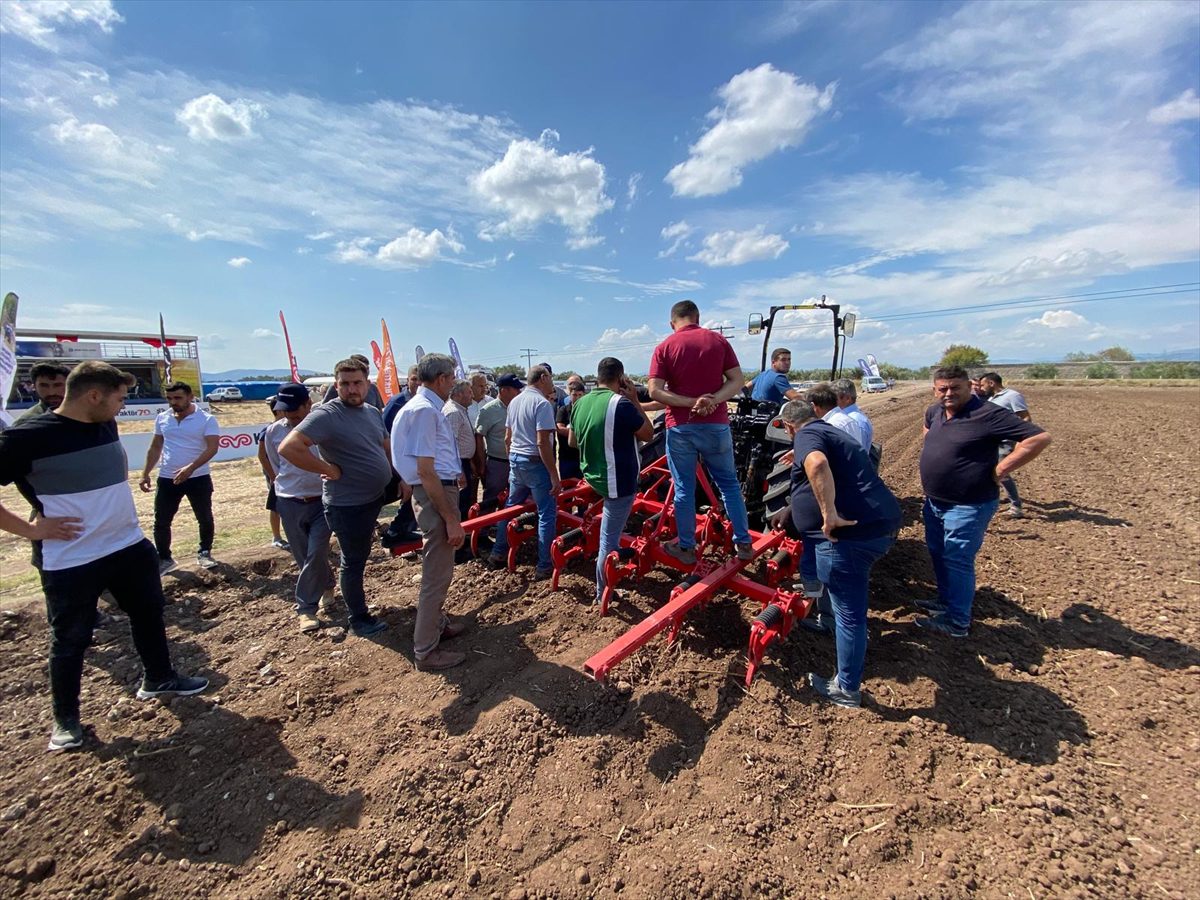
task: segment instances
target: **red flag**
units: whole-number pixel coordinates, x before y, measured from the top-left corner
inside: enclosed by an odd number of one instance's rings
[[[385,403],[392,396],[398,392],[398,375],[386,321],[381,319],[383,343],[383,364],[381,372],[383,384],[380,390],[381,397]]]
[[[372,350],[373,361],[377,371],[376,378],[376,386],[382,398],[385,385],[384,380],[383,355],[381,350],[377,342],[373,340],[369,342]]]
[[[279,314],[289,361],[291,372],[292,381],[297,384],[302,382],[297,366],[295,357],[291,346],[283,311],[281,309]]]

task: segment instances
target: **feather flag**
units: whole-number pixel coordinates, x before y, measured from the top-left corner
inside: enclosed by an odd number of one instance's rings
[[[165,384],[168,385],[173,382],[172,375],[172,358],[165,333],[165,327],[162,313],[160,313],[160,329],[161,347],[165,362]]]
[[[17,368],[16,353],[16,339],[15,326],[19,297],[10,291],[4,298],[3,303],[0,307],[0,428],[12,421],[7,411],[7,404],[12,382]]]
[[[382,338],[382,350],[383,364],[382,371],[383,385],[380,390],[382,400],[386,403],[389,398],[398,392],[398,374],[386,321],[381,318]]]
[[[449,346],[450,354],[456,365],[455,374],[456,379],[463,380],[466,378],[466,371],[456,343],[452,337],[449,340]]]
[[[376,376],[375,383],[381,397],[383,396],[384,385],[383,364],[383,355],[378,343],[373,340],[369,342],[372,350],[372,356],[376,371]]]
[[[288,331],[283,311],[279,310],[279,316],[283,332],[291,373],[291,378],[294,383],[300,383],[302,382],[292,348]]]

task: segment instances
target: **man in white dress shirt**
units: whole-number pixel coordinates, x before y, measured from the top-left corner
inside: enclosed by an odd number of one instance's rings
[[[837,405],[841,413],[847,416],[857,425],[858,431],[857,437],[862,447],[869,453],[873,439],[873,426],[866,414],[861,411],[857,405],[857,392],[853,381],[849,379],[839,379],[832,384],[836,398]]]

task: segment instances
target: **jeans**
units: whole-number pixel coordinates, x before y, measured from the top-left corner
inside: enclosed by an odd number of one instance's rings
[[[510,466],[509,491],[506,507],[523,504],[532,495],[537,507],[538,523],[538,558],[537,569],[544,572],[552,570],[551,544],[556,534],[557,507],[555,499],[551,494],[551,482],[550,475],[540,457],[532,457],[511,453],[509,461]],[[504,556],[508,553],[507,530],[503,525],[497,529],[497,538],[492,551],[493,556]]]
[[[802,540],[802,553],[799,568],[801,581],[807,585],[821,582],[817,568],[817,547],[829,542],[824,539],[820,539],[804,536]],[[817,602],[817,611],[820,617],[828,621],[827,617],[833,617],[833,610],[829,592],[822,583],[822,590]]]
[[[324,512],[328,525],[338,540],[340,549],[339,582],[343,600],[348,605],[350,624],[369,623],[374,621],[367,608],[363,583],[365,567],[374,542],[376,520],[383,505],[382,494],[378,499],[366,504],[347,506],[325,505]]]
[[[500,493],[508,487],[509,477],[509,460],[488,456],[485,461],[484,485],[481,503],[481,513],[493,512],[498,506],[498,500]]]
[[[163,623],[164,597],[162,591],[158,556],[150,542],[143,539],[133,545],[88,563],[70,568],[40,573],[51,631],[49,673],[55,719],[61,721],[79,718],[79,697],[85,653],[92,640],[99,596],[108,589],[119,607],[128,615],[133,642],[143,665],[146,679],[152,682],[166,681],[174,676]]]
[[[600,540],[596,570],[596,600],[598,603],[605,587],[604,564],[609,553],[620,548],[620,538],[628,521],[636,495],[631,494],[625,497],[604,499],[600,532]]]
[[[869,576],[874,563],[885,554],[895,541],[894,534],[874,539],[825,541],[816,546],[816,560],[819,580],[827,587],[836,626],[837,674],[839,687],[847,691],[859,691],[864,667],[867,639],[867,617]]]
[[[1010,475],[1004,477],[1000,483],[1002,488],[1005,492],[1013,508],[1021,509],[1021,502],[1017,487],[1013,477]],[[1015,449],[1015,445],[1005,443],[1001,445],[998,454],[998,459],[1002,460],[1011,453]]]
[[[975,556],[982,545],[988,524],[998,507],[998,499],[978,504],[950,504],[926,498],[923,509],[926,542],[931,556],[938,586],[939,597],[946,606],[949,619],[954,625],[965,628],[970,627],[972,606],[976,589]]]
[[[414,628],[414,656],[418,661],[423,660],[436,649],[447,621],[443,608],[449,586],[453,578],[455,550],[448,542],[445,522],[434,506],[424,486],[420,484],[413,486],[413,503],[419,528],[423,536],[422,576],[419,590]],[[443,485],[442,489],[451,507],[459,503],[459,488]]]
[[[696,468],[698,459],[703,459],[713,482],[720,494],[733,529],[733,541],[739,544],[750,544],[748,517],[734,462],[731,430],[727,424],[677,425],[666,430],[666,453],[674,485],[674,508],[680,548],[691,548],[695,543],[696,498]]]
[[[295,612],[312,614],[316,613],[321,595],[333,585],[329,559],[331,531],[319,498],[308,502],[288,497],[278,497],[277,507],[292,554],[300,570],[295,590]]]
[[[154,502],[154,542],[160,559],[170,559],[172,539],[171,526],[183,498],[187,497],[199,526],[199,552],[211,551],[213,543],[215,529],[212,508],[213,483],[210,475],[190,477],[182,484],[176,485],[172,479],[161,477],[157,478],[157,489]]]

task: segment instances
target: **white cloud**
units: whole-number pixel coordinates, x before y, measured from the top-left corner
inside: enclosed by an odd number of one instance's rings
[[[109,109],[118,105],[119,99],[116,94],[109,92],[103,92],[92,97],[93,104],[102,109]]]
[[[1169,124],[1196,119],[1200,119],[1200,97],[1194,89],[1189,88],[1176,98],[1151,110],[1147,116],[1148,121],[1155,124]]]
[[[252,263],[251,259],[243,256],[231,258],[226,263],[231,267],[240,269]]]
[[[256,339],[276,339],[282,336],[280,334],[266,328],[255,328],[252,333],[252,337]]]
[[[700,197],[721,194],[741,184],[745,167],[778,151],[797,146],[803,139],[812,120],[830,109],[836,84],[831,83],[822,90],[798,80],[796,76],[765,64],[741,72],[717,91],[724,105],[710,111],[707,117],[715,123],[689,150],[689,158],[671,169],[665,178],[676,196]]]
[[[0,6],[0,33],[9,33],[46,49],[56,49],[55,34],[59,25],[93,25],[106,33],[111,33],[115,24],[125,20],[114,8],[110,0],[5,0]]]
[[[447,235],[437,228],[424,232],[413,226],[405,233],[376,248],[376,241],[367,237],[338,242],[335,247],[334,258],[342,262],[370,265],[381,268],[412,269],[424,267],[443,258],[443,250],[458,254],[465,249],[463,244],[457,240],[452,231]]]
[[[629,329],[608,328],[600,336],[595,343],[595,349],[617,349],[632,344],[639,344],[658,341],[659,337],[653,328],[645,323],[637,327]]]
[[[584,236],[569,238],[566,244],[569,250],[578,250],[589,249],[603,244],[604,240],[604,236],[588,235]]]
[[[230,141],[250,137],[253,133],[253,123],[255,119],[265,117],[267,112],[261,104],[239,98],[229,104],[213,92],[189,100],[176,114],[177,120],[186,127],[190,138],[201,141],[209,140]]]
[[[763,225],[747,231],[728,230],[711,233],[704,238],[702,249],[687,259],[713,267],[735,266],[758,260],[776,259],[788,249],[789,243],[777,234],[766,234]]]
[[[300,246],[295,249],[295,253],[302,256],[311,254],[313,248],[306,246]]]
[[[106,125],[93,122],[82,122],[74,116],[69,116],[49,127],[49,133],[56,143],[104,177],[147,184],[161,169],[156,152],[141,141],[125,141]]]
[[[1039,317],[1027,320],[1027,324],[1038,325],[1053,329],[1076,328],[1085,326],[1089,324],[1086,318],[1070,310],[1048,310]]]
[[[656,282],[641,282],[624,279],[619,274],[619,270],[596,266],[560,263],[541,266],[543,270],[557,274],[568,275],[586,282],[618,285],[633,288],[651,295],[661,295],[696,291],[703,288],[703,283],[685,279],[671,278]]]
[[[228,349],[228,341],[226,337],[218,333],[213,333],[200,338],[202,345],[205,349],[218,350]]]
[[[1052,259],[1040,257],[1027,257],[1006,271],[985,279],[983,284],[1000,286],[1069,276],[1084,276],[1091,277],[1108,274],[1116,274],[1128,271],[1128,266],[1124,263],[1122,253],[1115,251],[1100,253],[1087,248],[1072,252],[1065,252]]]
[[[312,234],[306,235],[306,238],[311,241],[323,241],[333,237],[334,236],[334,232],[330,230],[325,230]]]
[[[640,183],[643,177],[642,173],[635,173],[628,177],[626,195],[627,197],[626,210],[631,209],[637,197]]]
[[[558,134],[547,128],[537,141],[522,139],[512,140],[502,158],[471,178],[472,189],[490,206],[502,211],[507,216],[501,223],[481,230],[480,237],[486,240],[505,235],[523,236],[544,221],[558,221],[577,238],[588,236],[596,218],[613,207],[614,201],[605,194],[605,167],[591,156],[592,150],[560,154],[551,146],[558,138]]]
[[[658,253],[658,258],[666,258],[673,255],[684,246],[687,240],[696,230],[685,221],[680,221],[669,224],[661,230],[660,235],[664,241],[671,241],[671,245]]]

